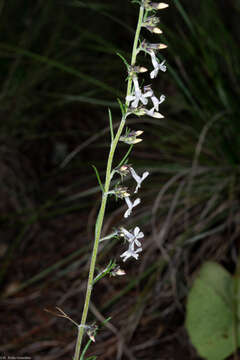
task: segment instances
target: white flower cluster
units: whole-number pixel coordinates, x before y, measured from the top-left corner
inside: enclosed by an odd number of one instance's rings
[[[139,254],[142,250],[141,243],[137,240],[144,237],[144,234],[140,231],[139,227],[136,227],[133,234],[122,227],[117,233],[118,235],[122,236],[129,242],[129,246],[127,251],[126,251],[120,256],[123,260],[125,262],[128,258],[132,257],[138,260]],[[124,214],[124,218],[128,218],[131,215],[133,208],[140,204],[141,200],[139,197],[132,201],[130,198],[130,193],[126,187],[121,186],[117,186],[114,190],[108,192],[108,194],[113,194],[120,199],[124,199],[128,208],[127,209]],[[121,177],[121,178],[129,174],[136,181],[136,185],[134,193],[137,193],[144,179],[148,178],[149,172],[145,171],[140,177],[136,172],[131,165],[124,164],[119,168],[114,170],[111,177],[115,174],[113,173],[118,173]],[[114,232],[113,236],[117,235]]]
[[[165,101],[165,95],[162,94],[159,98],[153,92],[151,85],[148,85],[141,87],[139,83],[138,75],[147,71],[146,67],[138,66],[129,66],[129,76],[132,80],[133,84],[131,94],[126,96],[126,109],[127,107],[126,117],[132,114],[140,116],[147,115],[156,118],[161,118],[165,117],[159,112],[159,106]],[[124,253],[120,255],[124,262],[128,259],[132,257],[138,260],[139,254],[142,250],[142,246],[140,241],[144,236],[143,232],[137,227],[131,232],[122,227],[119,232],[120,236],[123,236],[128,243],[128,248]],[[165,44],[159,43],[154,44],[143,41],[137,50],[137,54],[141,51],[143,51],[150,56],[153,67],[153,69],[150,74],[150,78],[155,79],[160,71],[166,72],[165,60],[160,63],[155,53],[159,50],[167,47]],[[119,168],[114,170],[111,177],[117,172],[122,178],[127,175],[130,174],[137,184],[134,193],[137,193],[144,179],[148,178],[149,172],[145,171],[140,177],[130,165],[124,164]],[[130,199],[130,193],[127,188],[118,186],[115,191],[116,196],[126,201],[127,209],[124,214],[124,218],[127,218],[131,215],[134,208],[141,203],[141,199],[139,197],[133,200]],[[143,131],[139,130],[137,131],[127,131],[125,135],[121,136],[119,140],[131,145],[135,145],[143,140],[137,137],[143,133]],[[142,27],[144,27],[151,32],[157,34],[161,34],[162,32],[157,26],[159,22],[158,18],[154,16],[145,17]],[[153,11],[160,10],[169,6],[164,3],[153,2],[150,0],[142,0],[143,5],[147,11]],[[149,107],[148,105],[150,101],[151,105]],[[112,191],[108,193],[114,193],[114,191]]]
[[[142,233],[139,228],[140,227],[135,227],[134,232],[132,233],[123,228],[121,228],[121,233],[124,237],[129,243],[129,246],[128,250],[123,253],[120,257],[123,258],[123,262],[125,262],[128,258],[133,257],[137,260],[139,256],[140,255],[138,253],[142,252],[142,249],[140,241],[137,239],[140,239],[144,237],[143,231]],[[137,248],[136,250],[135,248],[135,244]]]
[[[134,86],[134,90],[133,94],[126,97],[126,101],[131,105],[131,112],[133,112],[134,113],[137,108],[138,110],[138,115],[144,115],[144,114],[157,118],[163,118],[164,116],[160,113],[159,112],[159,106],[165,99],[165,95],[161,95],[159,99],[155,96],[153,90],[151,89],[151,85],[145,86],[143,88],[143,92],[140,88],[137,76],[135,75],[134,74],[133,81]],[[144,107],[139,107],[139,102],[141,102],[145,107],[148,103],[148,98],[150,98],[152,102],[153,106],[151,109],[147,109]],[[156,74],[161,67],[162,69],[162,65],[157,62],[157,64],[151,74]]]

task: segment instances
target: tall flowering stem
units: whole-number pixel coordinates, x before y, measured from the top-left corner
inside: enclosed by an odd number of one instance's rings
[[[92,254],[89,272],[87,287],[84,306],[82,316],[81,323],[78,327],[78,334],[76,346],[75,351],[74,360],[79,360],[81,355],[81,345],[87,318],[90,300],[93,287],[93,282],[96,262],[99,244],[105,212],[106,205],[108,197],[108,193],[110,188],[112,167],[113,160],[115,151],[124,127],[125,125],[127,115],[127,111],[123,115],[117,132],[113,140],[112,140],[108,158],[105,181],[104,190],[102,197],[101,204],[97,219],[95,230],[95,239]],[[141,5],[139,11],[138,23],[137,25],[133,47],[132,51],[131,66],[134,67],[136,63],[137,52],[139,40],[139,37],[143,21],[144,13],[144,7],[145,6]],[[129,76],[127,87],[127,91],[126,98],[130,96],[132,89],[132,83],[133,79],[132,76]],[[130,101],[126,100],[126,107],[129,107],[129,102]]]
[[[159,119],[165,117],[159,111],[159,105],[165,100],[165,96],[162,94],[159,99],[155,96],[150,84],[141,88],[138,81],[138,74],[147,71],[145,67],[136,66],[136,61],[137,55],[141,50],[151,57],[153,70],[150,74],[150,78],[153,79],[157,76],[159,71],[166,72],[166,67],[163,62],[159,63],[156,52],[167,47],[161,43],[149,43],[144,41],[140,44],[139,39],[141,28],[144,27],[153,33],[160,34],[163,32],[156,26],[159,21],[157,17],[153,16],[147,16],[149,12],[155,14],[156,11],[168,7],[168,4],[155,2],[148,0],[133,0],[133,2],[138,2],[140,6],[137,26],[133,45],[131,62],[130,66],[124,61],[128,67],[128,78],[127,91],[124,105],[120,104],[122,115],[121,121],[117,132],[114,137],[112,126],[112,120],[110,115],[111,143],[107,164],[105,182],[104,186],[101,185],[102,193],[102,199],[95,227],[95,239],[92,253],[84,305],[81,322],[78,326],[78,335],[75,352],[74,360],[83,360],[83,353],[81,357],[81,347],[84,331],[86,331],[91,340],[95,342],[94,335],[96,330],[94,326],[85,325],[86,323],[91,296],[92,291],[96,278],[94,279],[95,268],[105,211],[109,193],[113,194],[117,197],[124,199],[128,208],[123,217],[127,218],[131,215],[134,208],[141,203],[141,198],[131,200],[130,196],[131,194],[126,187],[118,186],[114,189],[110,189],[111,181],[114,174],[119,174],[121,178],[130,173],[137,185],[133,194],[137,193],[143,181],[150,174],[146,170],[141,176],[129,165],[124,163],[129,153],[129,150],[117,168],[112,169],[113,159],[118,142],[122,141],[131,146],[142,141],[139,137],[144,131],[130,131],[126,129],[125,135],[122,134],[126,121],[127,116],[132,115],[142,116],[147,115]],[[140,231],[139,227],[135,227],[134,232],[131,232],[122,227],[117,232],[120,237],[122,236],[128,243],[128,249],[120,256],[124,262],[130,258],[138,259],[142,249],[141,242],[138,240],[143,238],[144,234]],[[122,275],[124,272],[116,267],[115,274]],[[109,272],[115,264],[110,263]],[[146,107],[150,101],[152,108]],[[105,273],[109,270],[107,268]]]

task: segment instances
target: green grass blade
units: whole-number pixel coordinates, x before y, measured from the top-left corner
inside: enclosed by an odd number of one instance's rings
[[[6,50],[12,52],[26,56],[36,61],[47,64],[51,67],[53,67],[65,72],[76,76],[87,82],[92,84],[104,90],[116,95],[121,96],[121,93],[117,90],[98,80],[75,69],[65,65],[59,62],[40,55],[32,52],[28,50],[11,45],[6,44],[4,43],[0,43],[0,47],[2,50]]]

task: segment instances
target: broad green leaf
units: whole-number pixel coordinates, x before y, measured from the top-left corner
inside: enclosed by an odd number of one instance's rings
[[[231,275],[221,266],[213,262],[207,262],[202,267],[199,272],[189,293],[187,304],[187,310],[186,325],[191,341],[196,348],[200,356],[208,360],[221,360],[225,359],[235,351],[237,338],[239,344],[239,336],[237,336],[238,328],[235,327],[235,320],[238,314],[234,313],[234,285],[234,281]]]

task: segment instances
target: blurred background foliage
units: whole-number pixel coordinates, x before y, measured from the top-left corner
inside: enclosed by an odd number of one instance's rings
[[[112,109],[115,127],[118,123],[120,114],[116,98],[124,98],[126,83],[126,69],[116,51],[129,59],[137,16],[137,7],[128,0],[114,1],[33,1],[1,1],[0,41],[1,113],[0,132],[0,204],[1,240],[0,249],[1,263],[0,276],[2,295],[0,310],[5,316],[0,330],[4,345],[0,349],[11,354],[34,354],[37,359],[66,359],[66,354],[71,354],[74,345],[75,331],[70,324],[61,325],[64,320],[53,319],[43,312],[44,307],[62,306],[77,322],[80,317],[94,224],[100,197],[96,179],[90,164],[95,164],[103,177],[110,137],[108,128],[107,107]],[[112,326],[101,331],[93,353],[101,354],[98,359],[114,359],[118,350],[118,359],[155,359],[181,353],[182,359],[197,359],[183,329],[185,299],[194,274],[202,262],[210,259],[219,261],[233,272],[236,261],[240,229],[239,176],[240,127],[239,118],[240,31],[239,26],[240,0],[191,2],[187,0],[171,0],[169,9],[161,13],[161,27],[164,31],[163,40],[169,47],[158,56],[167,59],[168,72],[158,77],[152,85],[157,95],[164,93],[167,97],[162,110],[166,117],[162,120],[143,118],[133,118],[128,121],[131,128],[144,130],[144,142],[134,147],[130,161],[138,170],[149,169],[151,174],[142,189],[142,205],[135,213],[135,217],[126,226],[131,227],[139,223],[145,234],[144,251],[140,262],[126,264],[127,277],[119,280],[105,279],[96,288],[91,310],[93,317],[101,321],[101,316],[112,316]],[[110,201],[103,231],[105,236],[121,223],[124,205]],[[112,242],[103,246],[99,261],[99,267],[104,267],[110,258],[120,253],[120,243]],[[143,36],[152,42],[159,42],[159,36],[151,36],[143,30]],[[139,62],[148,66],[149,58],[139,56]],[[120,145],[117,158],[127,149]]]

